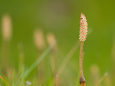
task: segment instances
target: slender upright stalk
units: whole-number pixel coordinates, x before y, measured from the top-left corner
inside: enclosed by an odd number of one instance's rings
[[[34,42],[37,52],[38,56],[37,54],[37,57],[40,57],[43,52],[45,48],[45,44],[44,35],[42,29],[38,28],[36,28],[34,32]],[[45,71],[44,64],[45,66],[44,61],[41,63],[40,64],[38,67],[38,76],[36,77],[38,80],[38,84],[44,83],[43,82],[45,78],[44,77],[44,69]]]
[[[83,72],[83,47],[84,41],[81,41],[80,44],[80,54],[79,58],[80,56],[79,60],[80,70],[80,85],[82,86],[86,86],[85,80]]]
[[[79,37],[80,41],[80,54],[79,58],[80,70],[80,85],[82,86],[86,86],[86,84],[83,72],[83,46],[85,39],[86,41],[87,29],[87,21],[85,16],[82,12],[81,14],[80,19],[80,33]]]
[[[24,53],[23,44],[21,43],[18,44],[19,56],[19,73],[20,73],[24,72]]]
[[[80,60],[79,58],[80,62],[79,60],[80,64],[79,62],[80,68],[80,76],[83,76],[83,46],[84,42],[82,40],[80,43]]]
[[[56,57],[57,49],[57,45],[53,47],[50,53],[50,63],[52,71],[53,78],[53,82],[54,86],[59,86],[58,83],[59,85],[59,81],[57,71],[57,64],[55,63],[57,63],[56,59],[57,61]],[[56,44],[56,39],[54,35],[55,34],[49,33],[47,35],[47,39],[49,46],[51,46],[55,44]]]
[[[1,62],[2,66],[1,64],[2,70],[2,72],[5,76],[7,74],[8,62],[8,60],[9,56],[8,58],[9,54],[9,42],[5,41],[3,41],[2,48],[1,58]]]
[[[56,75],[55,78],[56,76],[55,81],[55,86],[59,86],[59,81],[57,73]]]
[[[3,43],[2,47],[1,60],[1,65],[3,74],[5,75],[7,71],[8,65],[8,60],[9,54],[8,56],[9,52],[9,47],[12,35],[12,24],[11,17],[8,15],[3,15],[2,20],[2,30],[1,28],[2,34],[2,39]]]

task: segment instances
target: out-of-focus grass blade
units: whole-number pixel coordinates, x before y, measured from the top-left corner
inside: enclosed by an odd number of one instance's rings
[[[63,61],[61,65],[58,70],[58,74],[60,77],[66,67],[71,58],[75,52],[78,48],[80,43],[80,41],[78,40],[69,52]]]
[[[105,78],[108,74],[107,71],[99,81],[96,86],[99,86],[101,83]]]
[[[14,70],[13,75],[12,86],[15,86],[15,72]]]
[[[1,75],[0,77],[6,85],[6,86],[10,86],[9,85],[2,77]]]
[[[76,86],[79,86],[80,82],[80,78],[79,80],[80,75],[79,73],[76,81]]]
[[[25,72],[22,77],[24,79],[33,71],[35,67],[37,67],[39,63],[43,60],[48,53],[49,53],[53,46],[51,47],[50,47],[47,49],[46,50],[34,63],[29,67],[31,68],[28,68]]]
[[[44,53],[31,65],[29,69],[28,67],[28,71],[27,69],[25,72],[21,74],[16,83],[15,86],[17,86],[18,82],[19,84],[20,79],[25,79],[33,70],[45,57],[50,51],[51,50],[53,46],[51,48],[50,46],[47,50],[46,48],[46,52],[45,50]]]
[[[17,84],[18,84],[20,80],[23,75],[23,72],[19,77],[17,81],[16,82],[15,86],[17,86]]]

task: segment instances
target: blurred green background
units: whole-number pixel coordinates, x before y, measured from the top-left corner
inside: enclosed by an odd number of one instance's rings
[[[108,72],[112,79],[113,75],[114,64],[115,65],[113,60],[112,53],[113,46],[115,45],[115,19],[115,10],[115,1],[113,0],[0,0],[0,48],[2,51],[2,39],[1,28],[2,18],[4,14],[6,14],[10,15],[12,22],[13,29],[12,33],[12,37],[10,43],[8,62],[9,62],[9,67],[14,67],[16,71],[18,71],[19,55],[18,49],[17,47],[19,43],[22,43],[24,48],[25,62],[25,68],[28,68],[37,58],[37,54],[36,49],[34,43],[33,35],[36,28],[41,28],[44,33],[44,36],[46,40],[46,35],[48,32],[52,32],[56,37],[56,38],[60,53],[59,62],[61,62],[76,42],[79,38],[80,18],[81,11],[83,13],[84,13],[87,19],[88,25],[88,29],[90,33],[87,38],[87,39],[84,44],[84,64],[83,62],[84,70],[84,75],[87,82],[87,86],[90,85],[89,83],[91,79],[90,74],[90,69],[91,65],[96,64],[98,65],[100,73],[100,77],[104,75],[105,72]],[[63,76],[65,77],[63,81],[65,81],[67,85],[65,86],[75,86],[76,81],[78,76],[79,64],[79,49],[76,50],[76,51],[69,62],[66,68],[65,72]],[[31,75],[28,80],[32,81]],[[33,73],[32,75],[34,76],[37,74]],[[115,83],[114,80],[111,82]]]

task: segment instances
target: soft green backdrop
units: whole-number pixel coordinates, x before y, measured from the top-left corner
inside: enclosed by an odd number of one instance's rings
[[[80,13],[82,12],[86,15],[88,23],[88,28],[89,32],[91,32],[87,38],[84,45],[84,73],[85,77],[88,82],[90,81],[90,68],[92,64],[96,64],[99,66],[100,70],[100,76],[103,76],[104,73],[107,72],[112,76],[112,48],[115,43],[115,1],[113,0],[30,0],[32,1],[26,0],[0,0],[0,49],[2,46],[1,23],[1,21],[2,17],[5,13],[10,15],[12,19],[13,29],[12,39],[10,45],[10,56],[9,58],[10,66],[14,66],[17,71],[18,67],[18,51],[17,47],[18,43],[22,42],[24,46],[25,58],[25,66],[28,67],[36,60],[37,53],[36,52],[33,39],[33,33],[35,28],[42,28],[42,31],[43,30],[45,37],[48,32],[53,32],[55,35],[57,39],[59,48],[62,55],[62,56],[66,56],[66,55],[69,51],[71,48],[79,38],[79,32],[80,22],[79,24],[80,18]],[[73,79],[77,78],[76,70],[78,69],[79,65],[78,66],[79,56],[79,51],[78,49],[68,64],[67,68],[69,72],[66,75],[66,77],[70,77],[70,81],[74,86],[75,80]],[[64,57],[63,58],[59,58],[59,59],[63,59]],[[70,86],[69,83],[68,86]]]

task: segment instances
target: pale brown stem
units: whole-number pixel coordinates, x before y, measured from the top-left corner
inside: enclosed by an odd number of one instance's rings
[[[23,44],[20,43],[18,46],[19,54],[19,73],[23,72],[24,70],[24,55]]]
[[[82,40],[80,43],[80,54],[79,59],[80,71],[80,76],[83,77],[83,46],[84,42]]]
[[[37,78],[38,80],[38,84],[42,84],[44,80],[44,69],[45,71],[44,66],[44,61],[42,62],[38,65],[38,70],[37,68],[38,74]],[[41,54],[42,54],[44,49],[37,49],[37,54],[38,52],[37,57],[39,58]]]
[[[80,41],[80,54],[79,59],[80,71],[80,86],[86,86],[85,79],[83,73],[83,47],[84,41]]]
[[[2,73],[5,75],[6,75],[7,69],[9,63],[8,62],[9,56],[8,58],[9,50],[9,42],[3,40],[2,50],[1,57],[1,62],[2,66],[1,64],[2,69]]]
[[[53,75],[54,75],[56,71],[56,67],[54,66],[56,66],[55,62],[56,64],[55,57],[54,53],[51,53],[50,58],[51,56],[50,61],[51,68]]]
[[[56,85],[54,86],[59,86],[59,82],[58,75],[56,73],[55,79],[55,83]]]
[[[56,60],[56,52],[57,54],[56,50],[56,46],[55,49],[54,47],[50,53],[50,64],[53,76],[53,84],[54,86],[58,86],[59,81],[57,72],[56,63],[57,63]]]

